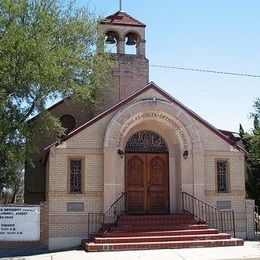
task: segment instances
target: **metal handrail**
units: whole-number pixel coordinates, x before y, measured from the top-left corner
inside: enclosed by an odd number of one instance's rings
[[[182,205],[183,211],[191,214],[200,221],[202,221],[206,223],[210,226],[218,229],[222,231],[229,231],[229,232],[233,231],[233,235],[235,238],[235,230],[234,211],[232,210],[221,210],[185,192],[182,192]]]
[[[259,217],[260,217],[259,213],[259,209],[257,205],[255,205],[254,215],[255,227],[255,232],[257,233],[258,232],[259,224]]]
[[[110,206],[111,207],[107,209],[104,213],[105,214],[107,214],[111,208],[115,207],[118,202],[126,195],[126,193],[122,193],[118,199]]]
[[[110,229],[112,225],[115,225],[118,219],[118,217],[125,214],[125,201],[126,193],[122,193],[118,199],[103,213],[88,213],[88,237],[90,240],[91,236],[98,235],[100,235]]]
[[[255,205],[254,215],[255,221],[258,225],[259,222],[259,209],[257,205]]]

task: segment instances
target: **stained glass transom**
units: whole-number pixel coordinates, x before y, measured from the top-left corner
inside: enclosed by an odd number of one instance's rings
[[[150,131],[142,131],[135,134],[131,137],[127,143],[125,150],[127,152],[154,152],[161,153],[168,152],[168,149],[166,143],[163,138],[158,135],[157,133]]]
[[[219,193],[224,192],[228,192],[227,177],[228,169],[228,165],[227,161],[217,161],[217,177],[218,191]]]
[[[81,191],[81,181],[82,165],[82,161],[81,159],[77,160],[71,159],[70,162],[70,192],[73,193],[80,193]]]

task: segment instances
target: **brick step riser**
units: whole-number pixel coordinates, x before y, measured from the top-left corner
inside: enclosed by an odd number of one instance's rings
[[[100,251],[107,251],[130,250],[136,250],[159,249],[163,249],[186,248],[208,247],[231,246],[242,246],[244,243],[244,241],[239,239],[225,239],[223,240],[207,240],[201,241],[182,241],[166,242],[153,243],[151,242],[147,243],[143,243],[109,244],[95,244],[93,243],[85,244],[85,250],[95,252]]]
[[[137,238],[139,237],[125,238],[114,238],[110,239],[104,238],[96,238],[94,243],[98,244],[125,243],[140,243],[157,242],[178,241],[187,241],[208,240],[214,240],[225,239],[229,239],[232,237],[228,234],[216,234],[214,235],[203,235],[183,236],[168,236],[152,237],[145,237]]]
[[[176,230],[193,229],[206,229],[209,227],[206,225],[178,225],[176,226],[152,226],[154,227],[148,226],[134,226],[130,228],[131,227],[114,227],[110,230],[113,231],[125,231],[123,232],[130,231],[130,232],[137,231],[141,232],[144,231],[172,231]]]
[[[148,217],[137,217],[133,216],[133,217],[126,216],[122,216],[121,215],[120,220],[125,221],[161,221],[176,220],[185,219],[189,220],[193,220],[194,218],[191,216],[177,216],[179,217],[173,216],[164,216],[160,217],[156,216],[152,217],[146,216]]]
[[[140,237],[145,236],[164,236],[183,235],[196,235],[203,234],[201,235],[208,234],[217,234],[219,233],[218,230],[214,229],[197,229],[193,230],[187,230],[171,231],[167,231],[159,232],[161,231],[142,232],[131,232],[127,233],[118,231],[104,233],[103,237],[119,237],[136,236]]]
[[[170,214],[168,215],[122,215],[121,218],[126,218],[124,219],[131,218],[141,218],[145,219],[150,218],[159,219],[166,218],[164,219],[169,218],[181,218],[185,217],[189,218],[193,218],[193,215],[189,214],[176,214],[170,215]]]
[[[165,222],[153,222],[149,221],[145,222],[123,222],[119,221],[118,224],[118,226],[133,226],[131,225],[138,226],[170,226],[176,225],[191,224],[198,224],[198,222],[194,220],[193,221],[189,221],[181,220],[183,221],[179,220],[181,221],[167,221],[167,223]]]

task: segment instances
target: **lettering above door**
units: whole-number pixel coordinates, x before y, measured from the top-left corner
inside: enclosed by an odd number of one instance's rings
[[[120,146],[122,142],[123,138],[126,134],[129,128],[134,127],[132,126],[138,123],[138,122],[151,119],[151,118],[167,124],[171,126],[171,127],[175,132],[179,134],[183,141],[184,146],[188,145],[186,136],[185,135],[183,128],[177,123],[176,119],[165,114],[157,112],[151,112],[147,113],[140,113],[131,117],[125,122],[120,131],[119,137],[117,142],[118,146]]]

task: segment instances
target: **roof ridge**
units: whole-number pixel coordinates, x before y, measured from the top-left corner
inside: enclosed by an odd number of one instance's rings
[[[122,13],[123,13],[131,19],[135,21],[140,24],[145,26],[145,24],[141,22],[137,19],[127,13],[123,11],[118,11]]]
[[[125,21],[118,21],[113,25],[127,25],[141,27],[146,27],[146,25],[138,20],[127,13],[124,11],[120,10],[116,12],[115,13],[110,15],[106,17],[100,21],[100,24],[113,24],[114,20],[115,22],[121,13],[123,15],[132,21],[136,23],[128,23]]]

